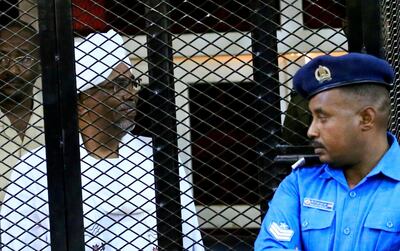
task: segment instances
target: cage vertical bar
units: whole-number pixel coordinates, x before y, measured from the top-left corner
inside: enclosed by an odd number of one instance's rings
[[[63,251],[73,251],[84,250],[82,203],[78,129],[76,106],[76,91],[74,63],[72,22],[70,1],[61,1],[39,0],[38,4],[39,12],[39,28],[41,48],[44,112],[48,185],[50,221],[50,230],[52,250]]]
[[[182,230],[180,202],[179,177],[179,169],[177,143],[175,99],[173,69],[172,46],[171,34],[168,30],[170,24],[169,15],[170,6],[168,1],[146,0],[147,32],[147,44],[149,71],[149,87],[152,93],[149,101],[155,109],[150,113],[153,123],[151,130],[153,134],[153,140],[155,176],[157,215],[158,245],[160,250],[171,251],[183,250],[182,237]]]
[[[253,62],[254,72],[254,80],[257,86],[254,91],[254,95],[259,99],[255,102],[255,107],[258,113],[254,118],[255,122],[259,125],[258,130],[254,133],[259,140],[259,142],[256,148],[260,156],[258,162],[259,169],[261,212],[265,213],[266,209],[265,196],[268,192],[267,180],[268,172],[267,168],[271,167],[272,163],[274,148],[279,142],[280,122],[279,104],[280,100],[278,76],[278,64],[277,39],[276,34],[279,23],[279,1],[275,0],[269,1],[253,1],[256,11],[253,19],[254,25],[254,29],[252,33]]]

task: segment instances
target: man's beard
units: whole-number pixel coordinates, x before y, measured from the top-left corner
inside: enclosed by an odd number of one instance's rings
[[[117,126],[124,131],[129,132],[133,130],[135,126],[135,123],[129,120],[130,119],[123,118],[115,124],[117,125]]]
[[[25,93],[26,92],[21,91],[17,91],[12,94],[13,95],[8,95],[0,91],[0,103],[5,103],[10,102],[16,104],[20,104],[25,101],[28,97]]]
[[[119,129],[124,130],[122,131],[128,132],[132,131],[134,129],[135,125],[136,111],[137,113],[136,107],[136,103],[134,102],[125,102],[125,103],[119,106],[116,110],[117,116],[120,117],[116,120],[115,125],[119,127]],[[125,110],[130,110],[130,112],[124,112],[122,111],[127,111]]]
[[[17,104],[19,104],[23,102],[27,99],[32,96],[32,93],[27,93],[29,92],[33,92],[30,90],[33,85],[33,83],[27,81],[21,78],[14,76],[8,76],[0,80],[0,103],[9,102]],[[7,88],[7,90],[4,89]]]

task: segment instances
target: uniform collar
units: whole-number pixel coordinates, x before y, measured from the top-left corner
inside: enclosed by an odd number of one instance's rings
[[[390,147],[386,153],[384,154],[382,158],[372,171],[366,177],[370,177],[378,174],[381,173],[386,176],[395,180],[400,181],[400,173],[399,166],[396,164],[400,163],[400,149],[399,144],[395,136],[392,134],[388,132],[387,134],[388,140]]]
[[[322,178],[327,179],[335,177],[336,173],[335,175],[335,170],[330,168],[328,164],[323,164],[322,168],[320,169],[323,170],[320,176],[318,177]]]
[[[386,152],[378,163],[371,171],[366,177],[371,177],[381,173],[386,176],[395,180],[400,181],[400,171],[398,165],[395,163],[400,163],[400,149],[399,144],[395,136],[388,132],[387,134],[388,140],[390,147],[387,152]],[[336,169],[330,168],[328,164],[323,164],[322,169],[323,171],[319,177],[327,179],[343,176],[343,171],[340,169]]]
[[[323,170],[320,176],[318,177],[325,179],[334,179],[338,182],[344,186],[348,185],[342,169],[336,168],[331,168],[328,164],[324,164],[323,166],[324,167],[320,169]]]

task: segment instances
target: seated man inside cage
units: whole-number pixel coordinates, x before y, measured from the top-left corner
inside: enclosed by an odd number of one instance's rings
[[[78,93],[78,113],[81,147],[81,161],[83,206],[86,250],[137,250],[152,251],[157,250],[157,224],[155,198],[155,184],[152,155],[153,151],[150,138],[129,134],[135,125],[136,108],[139,87],[130,70],[131,64],[122,46],[123,40],[114,30],[104,33],[91,34],[76,45],[75,51]],[[23,156],[11,176],[11,183],[7,190],[5,200],[1,212],[2,222],[1,227],[3,250],[50,250],[49,216],[45,154],[45,148],[41,147]],[[204,250],[190,186],[181,167],[180,172],[181,206],[184,250],[200,251]]]
[[[44,144],[44,132],[42,116],[42,99],[40,89],[40,82],[39,42],[37,33],[35,29],[29,25],[19,20],[15,20],[0,28],[0,138],[0,203],[4,199],[4,190],[8,183],[12,169],[22,155],[29,150],[36,148]]]

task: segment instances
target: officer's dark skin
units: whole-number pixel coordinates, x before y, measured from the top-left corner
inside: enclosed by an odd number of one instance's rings
[[[343,88],[337,88],[319,93],[310,99],[309,106],[313,119],[308,131],[308,136],[311,140],[317,154],[322,162],[328,163],[333,167],[342,168],[350,189],[356,186],[377,164],[381,158],[389,148],[386,132],[389,112],[389,105],[387,105],[389,97],[388,91],[383,87],[376,87],[376,94],[374,98],[360,97],[350,93]]]
[[[0,65],[0,109],[8,118],[14,128],[22,139],[32,114],[33,100],[33,90],[34,84],[40,74],[38,43],[37,33],[31,28],[24,27],[23,23],[13,22],[0,30],[0,58],[9,58]],[[21,60],[18,64],[16,58],[22,58],[27,55],[24,65]]]

